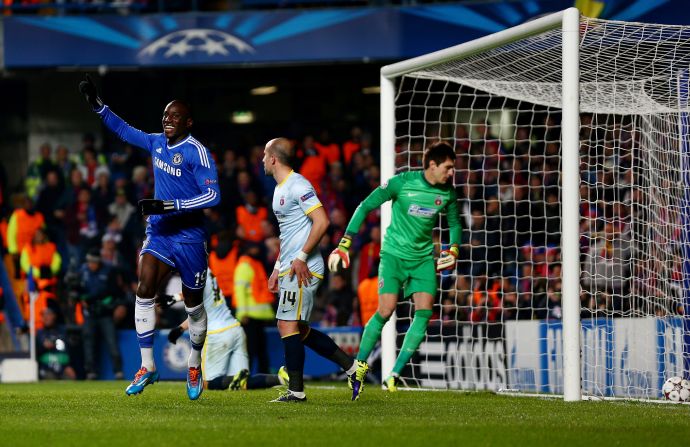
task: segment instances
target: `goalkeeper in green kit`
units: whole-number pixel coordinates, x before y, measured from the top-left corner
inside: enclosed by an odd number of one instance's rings
[[[455,268],[461,233],[456,194],[453,184],[455,153],[451,146],[443,142],[438,142],[427,148],[423,157],[423,171],[412,171],[398,174],[372,192],[357,208],[338,247],[328,256],[328,269],[335,272],[341,265],[346,269],[349,265],[349,251],[353,237],[357,233],[367,214],[388,200],[392,200],[392,218],[382,245],[378,287],[379,301],[378,309],[365,326],[357,357],[357,371],[347,379],[353,391],[352,400],[357,400],[362,391],[369,367],[366,361],[379,339],[384,325],[396,309],[399,291],[403,288],[405,297],[412,296],[415,307],[414,316],[391,374],[383,383],[390,392],[396,391],[400,382],[399,375],[424,338],[431,315],[437,288],[436,271]],[[450,229],[450,248],[442,252],[434,264],[432,232],[439,219],[439,213],[447,213],[447,219]]]

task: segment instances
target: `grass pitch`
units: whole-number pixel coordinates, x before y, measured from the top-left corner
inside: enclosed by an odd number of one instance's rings
[[[0,385],[0,445],[7,446],[181,446],[325,446],[395,446],[422,445],[426,447],[449,446],[520,445],[538,446],[651,445],[687,445],[690,434],[690,406],[649,404],[632,402],[591,402],[565,403],[560,400],[499,396],[487,393],[433,392],[402,392],[391,394],[369,385],[358,402],[349,401],[350,392],[343,383],[331,387],[307,386],[308,402],[288,404],[268,403],[279,394],[276,389],[243,392],[205,391],[198,402],[190,402],[186,396],[184,383],[161,383],[148,387],[142,395],[129,397],[124,394],[125,382],[45,382],[37,384]]]

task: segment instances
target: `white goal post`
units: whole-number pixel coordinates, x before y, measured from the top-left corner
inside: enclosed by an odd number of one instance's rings
[[[505,317],[521,312],[519,305],[496,320],[501,345],[488,351],[464,346],[463,336],[476,342],[475,325],[488,334],[493,324],[486,315],[490,307],[472,300],[487,291],[474,287],[474,247],[469,247],[467,265],[456,269],[455,276],[471,276],[465,301],[445,298],[461,289],[460,279],[440,278],[438,313],[444,315],[448,306],[456,306],[455,316],[467,315],[462,323],[438,318],[435,336],[430,332],[407,379],[425,388],[514,389],[516,384],[531,384],[520,390],[562,395],[566,401],[579,401],[585,396],[658,398],[661,380],[672,372],[683,375],[688,357],[688,322],[660,301],[677,293],[687,314],[687,265],[681,273],[683,281],[648,264],[682,264],[679,253],[687,255],[687,225],[682,211],[665,227],[631,212],[623,218],[617,214],[621,208],[645,207],[648,214],[679,208],[689,200],[680,193],[689,173],[675,174],[669,171],[688,168],[688,88],[690,49],[683,43],[690,35],[689,28],[606,21],[582,17],[575,7],[466,43],[381,68],[381,182],[408,169],[419,169],[419,153],[428,143],[441,139],[460,145],[459,138],[467,138],[465,171],[471,171],[472,163],[483,163],[472,150],[482,144],[472,133],[497,140],[496,146],[516,145],[522,137],[527,148],[545,147],[546,155],[527,153],[525,159],[542,161],[552,155],[559,170],[549,191],[542,183],[539,187],[558,196],[560,235],[557,249],[560,272],[546,281],[545,298],[553,292],[549,281],[558,281],[557,336],[551,334],[553,303],[546,298],[539,309],[533,300],[532,315],[547,315],[548,323],[534,323],[538,318]],[[391,372],[400,342],[394,316],[382,333],[382,377]],[[656,364],[648,367],[632,345],[641,345],[641,327],[652,327],[650,335],[665,347],[646,349],[657,356]],[[623,239],[635,247],[618,270],[597,270],[598,255],[610,259],[627,252],[616,245]],[[586,220],[607,227],[583,235],[582,206],[598,207],[602,202],[607,214]],[[541,334],[533,355],[534,370],[521,366],[519,355],[528,334]],[[520,252],[535,242],[505,246],[506,216],[498,217],[503,245],[496,247],[502,260],[506,251]],[[489,386],[483,377],[496,361],[505,362],[506,377]],[[531,270],[537,263],[517,261],[519,254],[508,260],[516,265],[508,275],[516,282],[532,279],[515,272],[528,263]],[[473,215],[486,220],[489,215],[486,205],[478,211],[469,204],[463,222],[473,226]],[[581,51],[601,51],[601,57],[583,72]],[[580,114],[588,114],[588,129],[605,137],[584,141]],[[583,169],[591,174],[591,184],[584,189],[595,198],[581,197]],[[610,235],[613,216],[633,223]],[[381,224],[383,234],[391,219],[389,203],[382,207]],[[634,158],[629,169],[622,173],[612,159]],[[629,185],[609,185],[607,174],[615,169],[614,179],[632,179]],[[560,131],[558,139],[549,134],[556,115]],[[498,288],[501,306],[508,306],[503,285]],[[502,202],[504,179],[494,180]],[[598,195],[603,190],[614,199],[607,203]],[[466,377],[467,366],[483,371]],[[678,73],[666,79],[658,75],[660,71]],[[592,310],[583,305],[585,295],[593,304]],[[607,56],[607,49],[615,47],[619,53]],[[599,280],[602,290],[588,289]],[[442,244],[443,226],[439,221],[439,240]],[[532,183],[525,186],[528,195],[534,191]],[[505,165],[506,156],[495,154]],[[457,339],[449,349],[448,338]],[[665,91],[671,83],[676,92]],[[484,306],[477,316],[475,306]],[[666,348],[680,343],[681,349]],[[488,359],[488,367],[478,356]]]

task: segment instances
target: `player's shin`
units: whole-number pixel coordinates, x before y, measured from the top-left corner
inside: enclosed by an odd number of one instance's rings
[[[366,361],[369,355],[376,345],[380,337],[383,328],[388,319],[383,317],[377,312],[375,312],[366,325],[362,335],[358,354],[357,355],[357,360]]]
[[[135,327],[140,348],[142,360],[141,366],[146,368],[149,372],[155,370],[155,365],[153,355],[153,347],[154,331],[156,322],[155,307],[155,299],[142,298],[137,296],[135,304]]]
[[[413,320],[407,333],[404,338],[402,346],[393,369],[393,373],[399,375],[405,366],[419,346],[425,337],[428,324],[432,314],[432,310],[425,310],[423,309],[415,311]]]
[[[188,361],[188,367],[198,367],[201,363],[201,353],[207,333],[207,315],[203,303],[191,308],[185,306],[185,309],[188,316],[189,326],[189,335],[192,348]]]
[[[305,355],[304,347],[299,333],[295,333],[282,338],[285,352],[285,363],[289,377],[289,390],[295,392],[301,393],[304,391],[303,378],[303,374]]]
[[[311,328],[303,340],[304,345],[310,348],[321,356],[330,360],[339,365],[343,370],[348,371],[353,365],[354,360],[338,347],[338,345],[327,335],[315,329]]]

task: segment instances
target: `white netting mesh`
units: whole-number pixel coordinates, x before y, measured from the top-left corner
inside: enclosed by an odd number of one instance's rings
[[[420,169],[423,147],[441,138],[455,145],[457,156],[455,181],[464,228],[463,253],[455,273],[441,277],[439,302],[425,342],[404,376],[408,384],[445,388],[496,389],[562,393],[560,205],[561,30],[553,30],[457,61],[446,62],[397,79],[396,112],[396,170]],[[583,19],[581,23],[580,238],[581,255],[582,385],[584,394],[656,398],[666,377],[683,374],[683,315],[686,235],[690,212],[686,207],[686,167],[688,72],[690,65],[690,28]],[[408,304],[399,305],[399,344],[413,312]],[[448,242],[445,230],[438,231],[439,243]]]
[[[580,64],[580,107],[582,112],[622,114],[646,114],[678,111],[677,83],[678,71],[690,67],[690,31],[689,27],[620,22],[584,18],[581,24]],[[414,73],[415,78],[444,79],[508,98],[554,107],[561,107],[561,29],[556,29],[457,61],[448,62]]]

